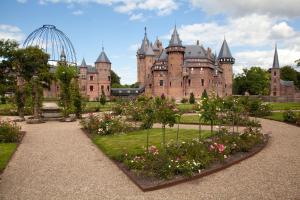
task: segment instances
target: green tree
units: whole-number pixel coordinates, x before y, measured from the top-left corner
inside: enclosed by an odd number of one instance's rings
[[[72,110],[72,103],[71,92],[72,94],[71,84],[72,80],[77,76],[77,71],[75,67],[66,65],[67,64],[60,63],[57,67],[55,74],[60,86],[60,103],[63,107],[63,114],[65,118],[68,117]]]
[[[50,66],[48,65],[48,61],[49,55],[45,53],[40,49],[36,47],[28,47],[24,49],[19,49],[15,52],[13,60],[13,67],[16,72],[18,80],[18,85],[17,90],[18,96],[16,100],[25,101],[25,92],[24,92],[26,85],[30,85],[33,103],[31,105],[34,112],[34,118],[38,119],[40,116],[40,109],[42,105],[43,96],[42,95],[42,89],[45,85],[49,87],[52,77],[50,71]],[[22,118],[24,108],[19,109],[19,114]],[[25,105],[25,102],[21,102],[16,105]]]
[[[176,119],[175,104],[170,100],[166,98],[161,98],[157,97],[156,99],[155,97],[155,104],[156,118],[158,122],[162,124],[162,143],[165,148],[165,129],[166,125],[168,125],[172,127],[176,123]]]
[[[196,103],[195,102],[195,100],[194,93],[190,93],[189,103],[192,104]]]
[[[11,40],[7,40],[1,39],[0,42],[0,93],[0,97],[1,103],[5,103],[6,101],[5,97],[5,93],[15,91],[15,82],[16,84],[14,73],[15,75],[15,71],[13,67],[13,61],[15,56],[15,52],[16,52],[18,47],[18,43],[15,41]]]
[[[106,101],[106,97],[103,89],[101,91],[100,101],[101,105],[105,105]]]
[[[298,68],[299,66],[300,68],[300,59],[296,60],[295,62]]]
[[[120,84],[120,79],[121,79],[112,69],[111,71],[111,82],[112,86],[114,84]]]
[[[244,92],[248,92],[252,95],[268,95],[269,93],[270,75],[267,70],[265,70],[259,67],[252,67],[249,69],[243,69],[243,73],[239,74],[238,75],[234,77],[233,84],[233,88],[234,94],[240,94],[242,95],[246,93]]]
[[[290,66],[285,66],[281,68],[280,69],[280,78],[283,80],[289,81],[293,81],[296,87],[300,88],[300,72],[296,71],[295,69]]]
[[[81,117],[85,106],[82,95],[80,93],[78,80],[77,76],[73,81],[71,86],[72,88],[72,103],[73,101],[74,110],[76,117],[80,119]]]
[[[201,99],[208,98],[208,95],[206,89],[204,89],[204,91],[202,93]]]

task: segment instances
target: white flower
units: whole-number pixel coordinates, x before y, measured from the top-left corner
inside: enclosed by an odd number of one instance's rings
[[[225,154],[224,156],[225,160],[227,157]]]
[[[201,173],[201,170],[199,168],[198,173]]]
[[[169,165],[169,168],[171,168],[171,165]]]

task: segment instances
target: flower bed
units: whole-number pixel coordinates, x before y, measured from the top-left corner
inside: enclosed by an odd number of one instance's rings
[[[6,166],[9,161],[13,155],[21,141],[25,133],[21,131],[21,127],[16,124],[17,123],[10,120],[0,120],[0,173],[2,173]]]
[[[168,144],[165,149],[159,149],[152,145],[147,152],[146,150],[143,154],[137,155],[124,155],[124,159],[123,162],[128,169],[133,171],[140,175],[147,177],[154,177],[160,179],[171,179],[179,175],[188,176],[192,176],[196,173],[201,173],[202,170],[217,162],[222,162],[227,158],[239,152],[247,152],[257,145],[264,143],[264,137],[258,128],[250,128],[245,129],[243,133],[230,133],[225,130],[207,139],[203,140],[194,139],[189,141],[184,141],[178,144],[174,142]]]
[[[101,115],[89,114],[87,118],[81,120],[81,122],[80,122],[84,129],[86,129],[90,134],[105,135],[109,135],[119,133],[124,133],[133,130],[133,128],[130,123],[127,123],[120,115],[116,116],[112,115],[110,111]]]

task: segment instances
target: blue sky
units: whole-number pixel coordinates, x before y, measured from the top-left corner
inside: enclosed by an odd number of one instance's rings
[[[79,64],[84,56],[88,64],[93,64],[101,51],[102,40],[106,52],[112,63],[112,67],[121,77],[122,83],[132,83],[136,81],[136,51],[144,35],[144,27],[147,26],[148,37],[153,42],[157,36],[166,47],[175,22],[181,38],[184,44],[194,44],[198,39],[205,48],[209,47],[218,53],[224,36],[225,36],[236,60],[234,67],[234,72],[239,73],[243,67],[258,66],[269,68],[272,64],[275,41],[277,41],[280,65],[294,65],[294,61],[300,57],[300,4],[295,0],[285,0],[284,4],[279,0],[252,0],[243,3],[239,0],[226,0],[220,1],[214,0],[88,0],[2,0],[0,10],[0,38],[15,39],[21,43],[34,30],[45,24],[53,24],[70,38],[75,48],[77,55],[77,60]]]

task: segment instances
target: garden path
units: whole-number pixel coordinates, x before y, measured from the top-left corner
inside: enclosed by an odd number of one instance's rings
[[[43,199],[133,199],[141,200],[146,199],[263,199],[300,199],[300,128],[298,127],[279,122],[262,119],[263,130],[267,132],[272,131],[272,136],[267,147],[258,154],[242,162],[222,171],[203,178],[160,190],[144,193],[138,188],[107,158],[99,151],[81,131],[78,122],[67,123],[51,122],[35,125],[22,124],[23,128],[27,133],[22,143],[1,177],[0,186],[0,199],[28,200]]]

